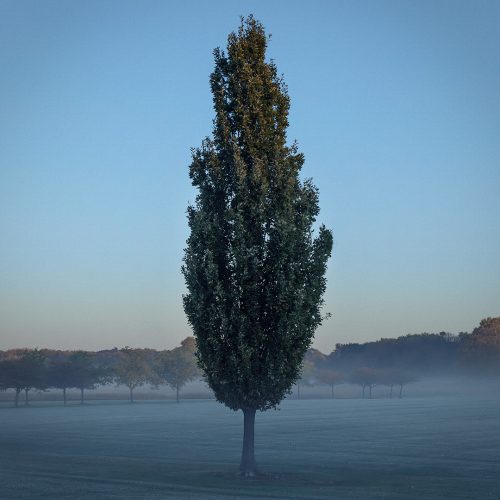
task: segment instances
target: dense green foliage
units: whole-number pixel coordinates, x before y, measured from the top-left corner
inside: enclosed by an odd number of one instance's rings
[[[286,87],[274,64],[265,60],[267,37],[261,24],[250,16],[228,39],[227,54],[219,49],[214,50],[215,68],[210,79],[215,112],[213,138],[205,140],[199,149],[194,150],[190,173],[193,185],[198,189],[196,204],[188,209],[190,233],[185,254],[183,270],[188,290],[184,300],[184,308],[197,340],[199,364],[217,399],[233,409],[253,409],[264,410],[275,407],[287,393],[299,376],[301,363],[321,319],[322,297],[326,287],[325,273],[332,246],[332,234],[322,226],[315,237],[313,227],[319,211],[317,190],[310,180],[302,182],[298,176],[305,159],[295,145],[287,146],[286,132],[290,102]]]

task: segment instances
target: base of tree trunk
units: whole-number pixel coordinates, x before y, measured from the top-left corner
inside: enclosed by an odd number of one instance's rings
[[[239,476],[246,479],[249,479],[257,477],[260,474],[257,472],[249,472],[251,471],[241,472],[240,470]]]
[[[244,417],[244,433],[242,454],[239,471],[240,471],[240,476],[247,478],[251,478],[257,476],[259,473],[255,460],[254,451],[254,430],[256,409],[243,409]]]

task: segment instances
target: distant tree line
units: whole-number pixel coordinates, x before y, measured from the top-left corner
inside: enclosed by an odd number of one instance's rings
[[[403,394],[403,389],[406,385],[419,379],[431,376],[467,374],[481,376],[500,376],[500,317],[483,319],[478,327],[471,333],[461,332],[457,336],[447,332],[412,334],[394,338],[383,338],[378,341],[362,343],[337,344],[335,350],[328,356],[314,349],[309,350],[304,360],[302,374],[297,384],[297,394],[300,398],[300,384],[324,384],[330,386],[332,398],[335,393],[335,386],[344,383],[360,385],[362,397],[371,397],[373,386],[384,386],[388,387],[388,396],[393,398],[395,387],[400,398]]]
[[[424,377],[465,373],[481,376],[500,376],[500,318],[485,318],[472,333],[461,333],[454,335],[446,332],[413,334],[396,338],[364,343],[337,344],[332,354],[326,355],[315,349],[309,349],[303,361],[301,375],[295,386],[299,399],[301,385],[324,385],[329,387],[333,399],[338,385],[347,383],[359,386],[361,397],[371,398],[374,386],[387,387],[387,397],[402,397],[406,385]],[[17,407],[22,393],[27,405],[30,390],[61,389],[64,403],[68,400],[66,394],[68,389],[78,389],[80,393],[80,403],[84,402],[85,391],[107,384],[123,385],[129,389],[130,402],[134,402],[134,389],[148,384],[156,388],[163,384],[174,389],[178,402],[181,388],[189,381],[203,376],[196,363],[196,346],[194,337],[187,337],[180,346],[172,350],[134,349],[129,347],[95,352],[79,351],[58,351],[43,349],[17,349],[0,352],[0,390],[14,389],[14,403]]]
[[[341,371],[334,366],[326,355],[321,362],[317,353],[309,351],[308,357],[316,357],[316,363],[314,364],[307,361],[303,364],[306,368],[297,384],[297,396],[300,400],[300,385],[325,385],[329,387],[331,392],[331,398],[335,398],[335,388],[341,384],[350,384],[359,386],[361,389],[361,398],[367,397],[372,398],[372,389],[376,386],[386,386],[388,389],[388,397],[392,398],[395,394],[393,389],[397,387],[397,397],[403,398],[403,388],[408,384],[417,381],[418,377],[414,374],[406,370],[395,368],[374,368],[367,366],[352,367],[349,371]]]
[[[57,351],[45,349],[16,349],[0,352],[0,390],[14,389],[14,405],[18,406],[21,393],[24,393],[24,403],[28,404],[30,390],[61,389],[65,405],[67,401],[67,389],[78,389],[80,393],[80,403],[84,403],[85,390],[90,390],[102,385],[113,384],[126,386],[129,390],[130,403],[134,401],[133,396],[134,389],[147,384],[157,388],[164,383],[176,391],[176,398],[179,402],[179,391],[187,382],[200,376],[195,357],[195,343],[193,337],[187,337],[178,348],[167,351],[158,351],[151,349],[133,349],[129,347],[95,352],[79,351]]]

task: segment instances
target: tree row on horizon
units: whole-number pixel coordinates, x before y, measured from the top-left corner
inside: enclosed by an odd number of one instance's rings
[[[306,354],[295,387],[299,399],[301,386],[326,385],[331,388],[331,396],[335,397],[335,386],[347,383],[361,386],[363,399],[367,394],[370,398],[374,386],[385,386],[389,388],[389,397],[393,397],[393,387],[399,388],[398,396],[402,397],[403,387],[409,383],[433,375],[456,375],[466,370],[468,374],[487,375],[500,375],[500,318],[485,318],[471,334],[463,332],[457,335],[444,332],[413,334],[391,339],[385,338],[373,342],[361,343],[338,344],[328,356],[315,349],[309,349]],[[180,346],[171,350],[135,349],[128,347],[94,352],[84,351],[64,351],[44,349],[13,349],[0,352],[0,390],[14,389],[16,407],[24,390],[26,404],[30,390],[61,389],[66,403],[66,390],[72,388],[80,390],[80,399],[83,404],[85,391],[109,384],[126,386],[129,390],[129,399],[133,402],[135,389],[146,384],[156,388],[163,384],[169,385],[175,391],[178,402],[180,389],[190,380],[203,377],[202,371],[197,367],[195,338],[187,337]]]
[[[31,389],[42,391],[49,389],[62,389],[64,405],[67,401],[67,389],[76,389],[80,390],[80,401],[83,405],[85,390],[91,390],[104,385],[113,384],[126,386],[129,390],[130,403],[134,401],[134,389],[149,383],[154,389],[166,384],[176,391],[176,400],[179,401],[180,389],[190,380],[200,375],[195,358],[195,343],[193,337],[187,337],[180,346],[171,350],[159,351],[151,349],[135,349],[128,347],[97,352],[81,351],[57,351],[46,349],[16,349],[0,352],[0,390],[14,389],[15,394],[14,405],[18,406],[21,392],[25,392],[25,404],[28,404],[28,396]]]

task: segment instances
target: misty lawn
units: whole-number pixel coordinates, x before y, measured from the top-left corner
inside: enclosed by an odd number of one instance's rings
[[[85,405],[36,403],[26,408],[13,408],[8,404],[0,404],[0,498],[94,499],[99,498],[325,498],[347,499],[396,498],[418,499],[465,498],[500,499],[500,397],[490,399],[440,398],[386,399],[286,400],[279,411],[257,413],[256,458],[268,477],[249,479],[238,478],[236,466],[241,448],[241,412],[236,413],[212,401],[143,402],[132,405],[122,402],[93,402]]]

